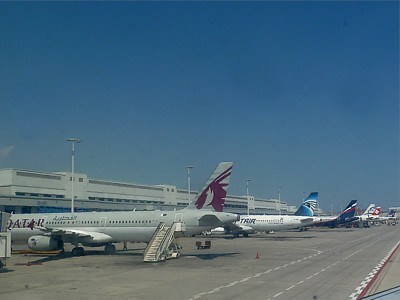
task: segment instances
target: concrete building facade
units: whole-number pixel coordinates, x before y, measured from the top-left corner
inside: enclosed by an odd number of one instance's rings
[[[149,185],[90,178],[87,174],[79,173],[74,173],[74,201],[75,211],[106,211],[129,210],[163,210],[180,209],[186,207],[189,202],[189,195],[188,190],[180,189],[171,185]],[[0,169],[0,211],[19,213],[67,212],[71,210],[72,182],[72,172],[43,172],[15,169]],[[292,212],[293,207],[288,206],[286,202],[275,199],[261,199],[253,197],[227,195],[225,203],[225,211],[234,213],[247,214],[248,209],[251,214],[284,214]],[[197,195],[197,191],[190,191],[190,202]]]

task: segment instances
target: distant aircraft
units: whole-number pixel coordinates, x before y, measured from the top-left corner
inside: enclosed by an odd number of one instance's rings
[[[376,208],[375,204],[371,203],[367,208],[361,215],[357,216],[354,217],[356,218],[352,221],[347,223],[347,225],[354,225],[358,227],[369,227],[370,222],[377,221],[377,218],[379,210]]]
[[[388,212],[388,213],[386,217],[382,217],[382,218],[389,219],[396,219],[396,210],[392,209]]]
[[[223,208],[233,164],[232,162],[224,162],[219,164],[202,189],[191,204],[186,209],[169,211],[140,211],[69,213],[34,214],[13,214],[8,223],[8,228],[11,232],[13,241],[28,241],[28,248],[35,250],[50,250],[63,249],[64,243],[70,243],[75,246],[71,251],[74,256],[84,255],[84,249],[80,245],[91,247],[105,246],[105,252],[109,254],[115,252],[115,242],[143,242],[148,243],[151,239],[153,234],[161,223],[171,227],[174,222],[183,224],[185,229],[185,235],[194,235],[213,228],[239,220],[239,215],[223,212]]]
[[[381,222],[384,223],[388,221],[396,221],[396,211],[392,209],[392,211],[391,209],[387,215],[388,216],[381,216],[381,208],[379,207],[378,206],[374,212],[374,217],[373,221],[377,222]]]
[[[318,194],[317,192],[312,192],[300,206],[294,215],[257,215],[241,216],[240,221],[234,223],[236,224],[230,227],[229,231],[233,233],[236,238],[241,234],[245,237],[250,233],[257,231],[263,231],[267,232],[292,229],[301,228],[313,225],[314,220],[313,215],[316,205]]]
[[[338,216],[334,217],[314,217],[314,226],[325,226],[333,228],[340,226],[338,225],[343,225],[352,221],[357,220],[357,217],[355,217],[355,209],[357,204],[357,200],[351,200],[350,202],[342,212]]]

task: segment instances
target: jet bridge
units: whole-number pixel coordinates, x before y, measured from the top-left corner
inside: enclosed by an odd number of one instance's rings
[[[180,222],[174,222],[171,227],[166,227],[162,221],[158,226],[153,235],[144,252],[144,262],[155,262],[164,261],[169,258],[178,258],[180,254],[176,245],[173,244],[174,239],[176,233],[181,233],[185,231],[184,224]]]

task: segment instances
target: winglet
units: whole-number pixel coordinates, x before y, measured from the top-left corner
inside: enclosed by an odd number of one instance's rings
[[[224,207],[225,198],[227,194],[228,185],[233,165],[233,162],[221,162],[207,181],[199,193],[194,200],[189,206],[188,208],[193,209],[195,208],[200,209],[211,209],[218,212],[222,212]]]

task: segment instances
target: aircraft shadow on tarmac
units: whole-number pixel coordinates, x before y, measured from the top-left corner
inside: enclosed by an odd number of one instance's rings
[[[267,241],[286,241],[303,240],[316,238],[316,236],[264,236],[258,238],[263,239]]]
[[[201,254],[197,254],[183,255],[184,258],[186,256],[191,257],[195,257],[204,260],[210,260],[215,259],[221,257],[232,257],[241,253],[236,252],[232,252],[230,253],[217,253]]]
[[[3,273],[7,273],[14,272],[14,270],[10,269],[6,268],[8,267],[2,267],[4,268],[0,269],[0,274]]]
[[[35,265],[39,265],[48,262],[60,260],[69,259],[77,256],[72,256],[71,252],[65,252],[58,254],[28,254],[29,258],[30,258],[29,263],[23,263],[20,265],[30,264]],[[85,256],[95,256],[99,255],[104,256],[122,256],[143,257],[143,249],[133,249],[132,251],[128,250],[129,251],[117,251],[115,254],[107,255],[101,250],[85,250]]]
[[[243,239],[247,239],[252,240],[250,239],[265,240],[302,240],[315,238],[316,236],[313,235],[309,236],[291,235],[293,236],[283,236],[275,234],[264,234],[266,235],[253,236],[245,237],[241,237],[225,236],[221,238],[228,240]]]

